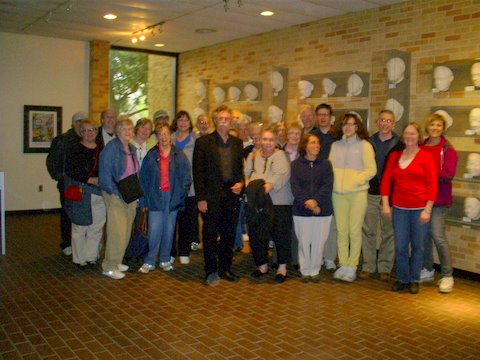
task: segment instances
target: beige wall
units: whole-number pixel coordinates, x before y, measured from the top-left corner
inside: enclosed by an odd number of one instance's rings
[[[367,98],[328,98],[329,102],[336,108],[369,108],[374,118],[383,105],[385,97],[381,90],[383,85],[386,93],[385,70],[377,67],[376,54],[393,49],[409,52],[411,56],[410,107],[409,119],[423,123],[432,106],[477,106],[480,102],[480,91],[466,93],[462,91],[446,94],[432,95],[432,64],[449,61],[480,58],[480,4],[479,0],[455,1],[421,1],[417,0],[341,16],[258,35],[184,53],[180,57],[178,102],[179,108],[191,111],[196,107],[194,84],[201,79],[209,79],[210,100],[212,90],[216,85],[244,81],[261,81],[263,85],[263,99],[257,104],[232,104],[232,107],[250,111],[261,111],[266,117],[266,109],[272,102],[270,75],[273,67],[288,68],[288,103],[286,112],[288,121],[295,120],[301,101],[298,100],[297,83],[303,75],[350,71],[368,72],[377,76],[370,81],[371,96]],[[480,273],[480,231],[449,225],[447,230],[452,247],[455,267]],[[480,141],[461,137],[451,139],[459,151],[480,151]],[[456,195],[480,196],[479,185],[456,181],[454,185]]]

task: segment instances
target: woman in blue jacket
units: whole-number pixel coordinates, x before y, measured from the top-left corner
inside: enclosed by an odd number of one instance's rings
[[[318,282],[324,248],[329,232],[332,216],[333,171],[330,161],[319,157],[321,146],[319,138],[312,133],[304,135],[299,146],[300,157],[292,162],[291,177],[291,187],[294,198],[293,209],[293,219],[295,231],[298,241],[298,258],[303,281],[309,281]]]
[[[148,231],[149,251],[143,263],[138,272],[147,273],[155,268],[156,260],[159,255],[160,265],[164,271],[174,270],[170,260],[170,255],[175,227],[177,212],[182,209],[191,183],[191,177],[190,164],[185,154],[171,143],[171,132],[168,124],[158,124],[155,128],[155,133],[159,143],[148,152],[142,164],[140,172],[140,181],[145,196],[140,201],[140,207],[148,209]]]

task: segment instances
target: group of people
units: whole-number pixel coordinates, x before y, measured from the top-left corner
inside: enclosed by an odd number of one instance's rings
[[[413,122],[407,123],[400,136],[394,133],[395,116],[392,111],[382,109],[376,122],[379,130],[370,136],[359,115],[350,112],[334,123],[331,105],[321,104],[316,107],[304,105],[299,114],[299,121],[291,123],[280,122],[274,126],[250,121],[246,115],[222,105],[213,111],[212,119],[202,114],[196,121],[196,130],[188,112],[179,111],[171,123],[165,111],[156,111],[153,122],[143,118],[134,125],[128,117],[120,116],[116,119],[113,110],[102,112],[102,126],[97,129],[95,123],[77,114],[73,117],[72,129],[54,140],[47,162],[50,173],[58,183],[62,205],[62,247],[66,253],[70,235],[74,262],[81,267],[97,263],[104,226],[106,220],[106,243],[102,269],[104,275],[114,279],[122,279],[129,267],[122,262],[140,218],[148,216],[148,250],[138,271],[146,274],[159,266],[166,271],[172,270],[175,257],[183,264],[188,264],[190,250],[199,246],[199,213],[202,220],[202,238],[206,285],[213,285],[222,279],[234,283],[240,279],[232,270],[233,250],[242,246],[242,241],[248,238],[255,267],[251,275],[252,279],[261,280],[273,269],[275,282],[282,283],[287,279],[288,263],[298,267],[304,282],[319,282],[322,264],[332,273],[334,279],[347,282],[374,277],[389,282],[392,269],[396,264],[396,278],[392,291],[409,290],[413,295],[419,292],[419,283],[434,280],[433,243],[437,248],[441,267],[440,292],[450,292],[453,288],[452,263],[444,226],[446,209],[452,204],[452,181],[457,165],[457,153],[444,136],[448,123],[439,113],[431,115],[424,126],[428,136],[424,141],[421,127]],[[64,200],[67,187],[81,184],[83,191],[82,201]],[[124,187],[126,183],[140,192],[132,199],[126,200]],[[274,253],[272,262],[268,256],[272,247]],[[71,231],[66,224],[69,220],[73,223]],[[114,115],[110,122],[106,114]],[[357,271],[361,259],[361,271]]]

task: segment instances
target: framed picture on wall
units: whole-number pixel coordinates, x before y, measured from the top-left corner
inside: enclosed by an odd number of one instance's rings
[[[24,153],[48,153],[53,139],[62,132],[62,107],[50,106],[42,106],[24,105]]]

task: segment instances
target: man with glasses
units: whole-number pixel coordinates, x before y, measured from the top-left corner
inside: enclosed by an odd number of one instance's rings
[[[395,254],[393,230],[391,217],[384,217],[381,213],[381,197],[379,192],[379,188],[383,170],[388,155],[391,151],[399,149],[402,143],[399,140],[399,136],[393,132],[395,124],[395,116],[393,112],[389,110],[382,110],[377,121],[378,131],[369,138],[375,150],[375,156],[377,167],[377,175],[370,180],[370,186],[368,192],[368,203],[367,210],[362,231],[363,233],[362,245],[363,265],[359,277],[363,279],[369,279],[377,270],[380,280],[385,281],[389,280],[394,261]],[[381,240],[377,256],[377,230],[380,221],[380,236]]]
[[[213,118],[216,129],[213,133],[200,137],[196,143],[193,156],[193,176],[198,208],[202,215],[203,221],[203,239],[204,267],[206,275],[205,280],[206,285],[215,285],[221,278],[234,283],[240,278],[231,271],[235,230],[239,214],[240,197],[243,187],[243,145],[241,139],[228,135],[232,124],[232,110],[225,106],[219,106],[213,113]]]

